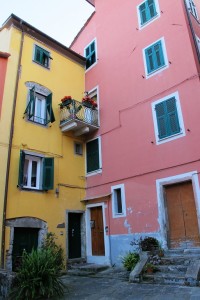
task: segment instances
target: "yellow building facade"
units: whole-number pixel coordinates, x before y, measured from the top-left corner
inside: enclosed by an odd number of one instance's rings
[[[17,267],[23,248],[28,251],[41,245],[46,232],[54,232],[57,237],[57,243],[62,245],[67,259],[78,257],[85,257],[84,206],[81,201],[85,196],[85,184],[84,133],[91,128],[85,126],[84,120],[77,122],[75,113],[83,111],[82,104],[72,99],[81,99],[84,95],[84,74],[85,59],[17,17],[12,14],[3,25],[0,31],[0,51],[5,51],[10,54],[6,76],[0,125],[0,153],[1,161],[0,187],[3,195],[0,195],[2,236],[2,260],[8,270],[13,270]],[[60,115],[62,109],[68,116],[68,122],[64,122]],[[6,181],[6,173],[9,180]],[[65,94],[70,96],[64,98]]]

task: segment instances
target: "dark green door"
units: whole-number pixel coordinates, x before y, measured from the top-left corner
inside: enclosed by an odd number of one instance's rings
[[[76,258],[80,258],[81,256],[81,214],[79,213],[69,213],[68,216],[68,253],[69,259]]]
[[[23,251],[25,250],[28,254],[29,253],[33,250],[31,249],[37,249],[38,243],[38,233],[39,229],[35,228],[15,228],[14,231],[13,253],[12,257],[13,263],[13,271],[16,271],[20,264]]]

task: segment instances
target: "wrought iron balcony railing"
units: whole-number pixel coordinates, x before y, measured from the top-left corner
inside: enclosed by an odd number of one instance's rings
[[[75,100],[70,100],[60,105],[60,126],[61,126],[72,121],[79,121],[85,125],[92,126],[96,127],[97,129],[99,127],[98,116],[98,110],[93,108],[87,107],[83,104],[82,103]]]

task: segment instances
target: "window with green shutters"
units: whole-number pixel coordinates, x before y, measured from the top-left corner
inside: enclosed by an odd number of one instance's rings
[[[156,116],[157,120],[158,134],[159,139],[162,139],[171,136],[180,132],[180,128],[179,121],[176,104],[176,100],[175,97],[173,97],[165,101],[159,103],[155,105]]]
[[[44,191],[53,189],[54,183],[54,158],[50,157],[41,157],[24,152],[26,151],[21,150],[20,152],[19,169],[18,181],[18,185],[20,188],[29,189],[43,190]]]
[[[161,39],[154,44],[144,49],[146,64],[147,70],[147,74],[149,74],[161,68],[166,65],[163,50],[163,45]]]
[[[30,121],[46,126],[51,122],[52,124],[55,120],[55,119],[52,107],[52,93],[47,96],[42,95],[36,92],[35,91],[35,87],[31,88],[29,94],[29,99],[28,104],[24,113],[25,114],[27,115],[27,119]]]
[[[95,139],[95,140],[90,141],[86,143],[86,161],[87,173],[88,173],[99,170],[100,168],[100,162],[99,143],[99,139]]]
[[[156,10],[155,0],[146,0],[140,5],[139,6],[140,21],[140,25],[144,25],[145,24],[158,15],[157,11]]]
[[[91,42],[85,49],[86,65],[86,69],[90,68],[94,63],[96,63],[97,58],[96,55],[96,42],[95,40]]]
[[[41,65],[46,68],[49,68],[50,64],[50,53],[42,48],[36,45],[35,44],[34,54],[34,58],[33,60],[37,63]]]

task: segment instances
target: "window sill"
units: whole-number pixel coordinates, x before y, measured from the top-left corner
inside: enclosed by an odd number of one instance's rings
[[[99,170],[92,171],[87,173],[86,176],[87,177],[89,177],[97,174],[102,173],[102,169],[97,169]]]
[[[43,190],[35,188],[28,187],[22,186],[17,185],[17,188],[20,190],[31,192],[41,192],[39,193],[44,192],[48,192],[45,190]]]
[[[173,140],[174,140],[183,136],[185,136],[184,132],[182,131],[173,135],[171,135],[167,137],[160,139],[157,140],[157,145],[172,141]]]
[[[120,214],[113,214],[113,218],[119,218],[126,217],[126,214],[122,213]]]
[[[147,79],[163,71],[167,68],[168,68],[168,65],[164,64],[166,65],[164,65],[161,67],[147,74],[146,75],[146,79]]]

